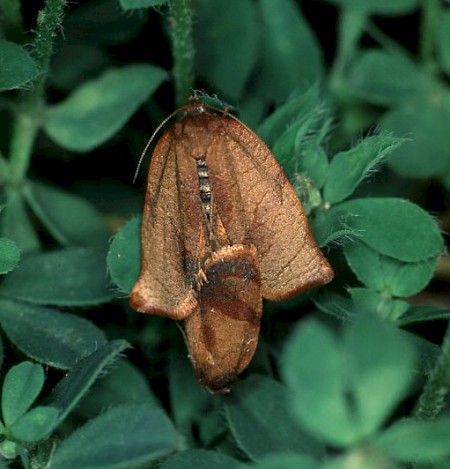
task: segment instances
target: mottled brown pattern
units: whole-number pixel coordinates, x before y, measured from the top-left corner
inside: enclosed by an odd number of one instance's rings
[[[260,280],[256,249],[252,246],[234,245],[223,248],[207,261],[204,271],[209,282],[203,284],[199,290],[195,309],[184,321],[185,334],[190,356],[196,370],[200,382],[214,392],[225,392],[237,376],[247,366],[254,354],[257,345],[262,307],[262,300],[260,288]]]
[[[228,389],[231,383],[251,360],[257,345],[262,298],[282,299],[330,281],[334,274],[313,238],[303,209],[293,189],[269,149],[249,128],[228,115],[209,112],[197,101],[184,108],[186,116],[164,133],[154,150],[150,167],[142,228],[142,257],[141,274],[131,294],[131,306],[138,311],[183,320],[191,358],[201,382],[214,391]],[[202,177],[203,184],[211,189],[211,197],[202,203],[198,163],[200,159],[205,162],[206,179]]]

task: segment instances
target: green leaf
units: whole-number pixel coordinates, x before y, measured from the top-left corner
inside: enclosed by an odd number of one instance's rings
[[[292,179],[293,175],[304,172],[314,180],[319,188],[325,179],[328,168],[328,160],[325,152],[317,152],[317,147],[321,142],[321,138],[326,133],[322,130],[327,128],[327,123],[326,116],[319,106],[309,112],[305,110],[297,116],[296,120],[287,127],[287,128],[276,141],[273,147],[273,151],[288,176]]]
[[[309,139],[299,148],[297,152],[299,160],[298,167],[300,173],[305,173],[307,178],[311,179],[317,189],[321,189],[327,177],[328,170],[329,166],[328,157],[321,145],[320,139],[320,134],[314,138]]]
[[[229,469],[233,467],[237,467],[239,463],[237,460],[227,455],[214,450],[194,449],[180,452],[166,459],[159,467],[161,469],[184,469],[188,468],[205,469],[213,468],[216,469]]]
[[[159,86],[166,79],[167,73],[158,67],[147,65],[131,65],[123,68],[110,70],[99,78],[88,82],[82,85],[65,101],[47,109],[44,127],[48,135],[57,143],[66,149],[83,152],[91,150],[104,142],[117,132],[138,108]]]
[[[35,63],[27,52],[17,44],[3,40],[0,40],[0,91],[8,90],[21,87],[38,76],[39,71]]]
[[[375,49],[363,52],[353,65],[350,71],[347,85],[351,92],[358,97],[380,105],[393,105],[409,101],[412,95],[426,91],[431,84],[428,76],[420,69],[418,65],[411,61],[406,55],[394,54],[380,50]]]
[[[45,304],[63,306],[78,306],[99,304],[110,300],[113,296],[112,292],[107,289],[106,264],[103,252],[82,248],[68,248],[50,252],[31,254],[23,258],[18,268],[5,277],[0,287],[0,295],[5,297],[37,304]]]
[[[344,210],[340,210],[339,206],[330,210],[325,210],[318,212],[315,218],[311,222],[311,229],[320,248],[331,244],[345,242],[355,237],[355,230],[350,227],[349,220],[349,214]]]
[[[339,346],[336,338],[323,326],[317,322],[311,320],[302,322],[291,337],[285,349],[282,370],[285,381],[293,393],[292,408],[304,427],[331,444],[340,446],[352,443],[360,436],[345,399],[346,386],[344,373],[345,353]]]
[[[121,7],[126,11],[145,8],[152,7],[165,4],[166,3],[168,3],[168,0],[119,0],[120,2]]]
[[[404,105],[386,114],[380,123],[381,128],[395,135],[402,137],[406,137],[410,140],[395,150],[389,160],[390,166],[401,176],[413,178],[427,178],[444,175],[450,168],[450,135],[446,124],[450,119],[450,93],[446,90],[441,89],[440,85],[436,84],[427,94],[412,95]]]
[[[256,462],[249,464],[239,466],[239,469],[246,469],[244,468],[253,469],[318,469],[323,467],[317,462],[308,456],[298,454],[274,453],[260,459]]]
[[[396,296],[409,296],[419,292],[428,284],[432,277],[438,261],[438,256],[430,258],[424,261],[412,263],[406,263],[385,255],[381,254],[360,241],[354,241],[344,246],[344,253],[347,261],[350,267],[361,282],[385,295]]]
[[[332,3],[336,4],[343,8],[359,10],[363,10],[368,13],[384,15],[393,15],[404,14],[413,11],[418,5],[418,0],[394,0],[396,1],[388,0],[326,0]]]
[[[369,315],[363,315],[344,330],[344,335],[340,343],[325,327],[314,321],[304,321],[290,339],[285,349],[282,373],[293,394],[292,405],[295,413],[303,425],[317,436],[334,446],[346,446],[354,444],[376,432],[406,391],[412,373],[414,354],[409,341],[395,329]]]
[[[259,32],[255,4],[249,0],[229,0],[225,2],[211,2],[207,0],[202,0],[197,3],[196,7],[197,15],[193,32],[196,51],[195,57],[196,69],[199,76],[203,77],[215,88],[219,90],[229,98],[235,101],[239,99],[257,59]]]
[[[319,107],[320,102],[318,86],[312,86],[305,93],[295,94],[284,102],[284,103],[277,107],[275,111],[266,118],[258,128],[258,134],[271,149],[280,136],[286,129],[303,116],[309,114]]]
[[[438,359],[441,354],[441,351],[438,345],[432,343],[427,340],[422,338],[414,333],[406,331],[399,329],[399,331],[407,335],[408,339],[413,343],[417,352],[418,358],[418,364],[417,368],[422,376],[425,376],[430,373],[430,370],[434,368]],[[398,320],[397,324],[400,322]]]
[[[351,357],[349,371],[356,410],[355,415],[359,421],[361,433],[367,435],[376,431],[390,414],[400,400],[405,394],[410,384],[415,361],[415,351],[406,335],[397,330],[389,324],[378,320],[373,316],[360,318],[344,331],[344,345],[347,351],[347,356]]]
[[[264,121],[258,130],[258,134],[271,147],[288,175],[292,181],[298,173],[306,173],[307,177],[312,180],[317,188],[321,187],[325,179],[328,167],[328,157],[320,146],[328,133],[330,121],[326,112],[321,104],[318,87],[313,85],[306,93],[291,97]]]
[[[14,439],[25,442],[36,442],[47,437],[55,427],[58,415],[58,410],[52,407],[39,406],[31,410],[14,422],[14,423],[9,430]]]
[[[421,462],[426,463],[438,459],[450,456],[450,446],[448,443],[450,439],[450,419],[446,418],[441,419],[428,422],[420,422],[412,420],[405,420],[396,422],[381,435],[376,442],[376,447],[389,454],[398,461],[403,462]]]
[[[387,135],[378,135],[366,138],[356,146],[346,151],[341,152],[335,155],[330,163],[324,188],[324,199],[331,204],[335,204],[349,197],[372,169],[382,161],[396,148],[404,141]]]
[[[440,320],[446,320],[450,319],[450,309],[444,309],[433,306],[412,305],[409,309],[406,315],[400,318],[397,324],[401,327],[412,324],[416,324],[429,321]]]
[[[140,217],[136,217],[123,226],[120,231],[116,234],[111,242],[107,260],[108,270],[111,276],[112,281],[124,292],[129,293],[136,282],[140,271],[141,247],[141,226],[142,220]]]
[[[374,313],[384,319],[395,321],[406,313],[410,306],[408,302],[401,300],[397,300],[384,296],[378,292],[367,288],[351,288],[350,292],[354,305],[354,310],[360,314]]]
[[[254,375],[244,381],[240,381],[234,385],[232,399],[225,401],[226,414],[231,431],[239,447],[252,459],[256,459],[273,452],[298,452],[318,456],[322,455],[323,449],[320,443],[302,430],[292,417],[291,410],[286,405],[290,396],[287,389],[277,381]]]
[[[63,421],[69,413],[79,402],[82,397],[86,394],[93,384],[120,355],[128,346],[127,342],[120,340],[116,340],[107,343],[91,354],[78,362],[76,364],[55,387],[48,398],[46,404],[56,408],[60,411],[58,423]],[[127,386],[129,384],[123,383]]]
[[[6,238],[0,238],[0,274],[4,274],[9,272],[13,270],[18,264],[20,259],[20,250],[14,241]]]
[[[98,212],[88,203],[79,197],[57,189],[44,184],[33,182],[26,187],[25,196],[28,203],[36,215],[43,223],[55,239],[62,245],[69,245],[74,244],[89,247],[95,245],[105,245],[110,235],[105,223]]]
[[[340,320],[346,320],[351,317],[353,310],[353,304],[349,298],[339,294],[332,290],[327,288],[323,288],[311,298],[317,308],[322,312],[330,315]]]
[[[443,240],[438,225],[432,217],[418,206],[406,200],[395,198],[366,198],[364,199],[354,199],[338,205],[327,212],[327,216],[333,218],[346,214],[345,221],[351,229],[357,233],[360,240],[376,251],[385,255],[404,262],[420,262],[439,255],[443,248]]]
[[[29,362],[23,362],[9,369],[6,375],[3,383],[2,394],[2,411],[3,421],[6,426],[10,426],[25,414],[40,393],[44,383],[44,372],[42,366]]]
[[[28,356],[49,366],[64,369],[68,369],[81,359],[90,354],[106,342],[104,333],[89,321],[66,312],[62,312],[39,306],[20,303],[0,298],[0,325],[12,343]]]
[[[143,465],[169,454],[177,449],[177,435],[170,421],[162,410],[146,405],[129,404],[120,406],[109,410],[74,432],[59,445],[54,454],[48,469],[126,469],[139,465]]]
[[[306,87],[320,79],[323,71],[322,59],[319,46],[308,23],[298,9],[296,3],[292,0],[280,0],[276,2],[269,0],[260,0],[259,6],[263,22],[262,44],[261,48],[263,52],[258,76],[260,89],[263,95],[272,101],[283,102],[291,92],[299,87]]]
[[[171,413],[175,424],[182,434],[190,439],[193,425],[198,423],[199,415],[203,415],[207,404],[210,400],[210,396],[204,392],[199,392],[199,385],[192,366],[187,358],[185,353],[180,354],[177,350],[170,350],[168,354],[168,376],[169,394]]]
[[[159,403],[150,388],[147,379],[139,370],[139,369],[124,359],[120,359],[112,370],[105,376],[95,383],[89,393],[85,396],[77,407],[77,414],[87,418],[91,418],[101,413],[103,409],[117,406],[121,404],[132,403],[147,403],[159,408]]]
[[[40,244],[34,228],[27,213],[24,201],[19,193],[15,192],[8,196],[8,204],[2,215],[1,222],[1,232],[5,237],[14,241],[22,252],[22,254],[39,250]]]

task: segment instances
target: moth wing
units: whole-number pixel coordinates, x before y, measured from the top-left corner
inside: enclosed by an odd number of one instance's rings
[[[257,135],[243,124],[231,118],[221,118],[222,132],[210,145],[211,156],[208,160],[213,191],[222,203],[216,206],[232,243],[253,244],[257,248],[261,272],[261,289],[263,297],[274,300],[291,297],[298,293],[329,282],[333,276],[333,272],[314,239],[304,210],[295,192],[271,151]],[[221,157],[211,157],[218,152]]]
[[[164,134],[158,142],[154,150],[150,165],[141,232],[141,270],[140,275],[131,293],[130,304],[134,309],[140,312],[158,315],[174,319],[181,319],[190,312],[185,307],[182,311],[177,306],[189,295],[190,287],[186,280],[184,260],[184,253],[182,203],[177,185],[179,180],[178,173],[178,165],[175,142],[170,131]]]
[[[193,362],[200,382],[214,392],[228,392],[229,387],[236,378],[247,366],[255,353],[258,341],[262,303],[260,288],[260,274],[255,246],[232,245],[220,249],[205,264],[205,274],[208,280],[199,288],[197,309],[184,320],[184,328],[190,356]]]

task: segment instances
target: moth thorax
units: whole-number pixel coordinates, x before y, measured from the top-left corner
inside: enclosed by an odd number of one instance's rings
[[[209,178],[208,167],[205,159],[201,158],[196,160],[197,168],[197,173],[199,181],[199,193],[202,205],[202,209],[207,219],[210,220],[211,214],[211,188]]]

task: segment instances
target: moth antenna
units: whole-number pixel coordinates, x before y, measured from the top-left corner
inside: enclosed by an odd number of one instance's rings
[[[137,178],[143,159],[148,149],[152,142],[163,126],[179,112],[183,110],[183,108],[179,108],[174,111],[161,122],[157,127],[146,144],[140,156],[136,170],[134,174],[133,180],[133,184],[134,184]]]

